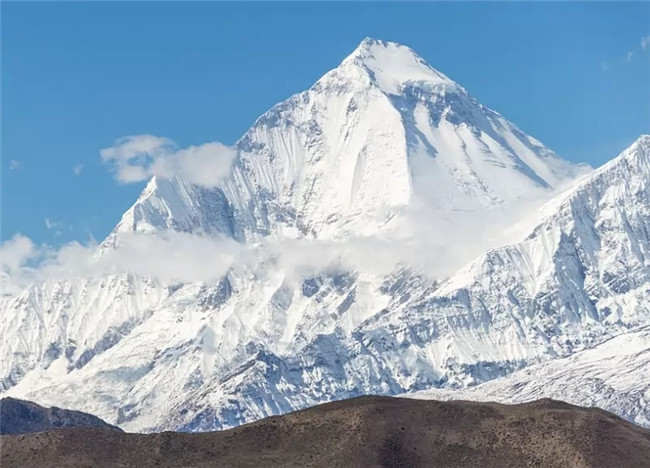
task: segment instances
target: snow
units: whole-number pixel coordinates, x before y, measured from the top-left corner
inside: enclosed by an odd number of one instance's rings
[[[156,236],[175,231],[205,238],[228,237],[252,253],[215,280],[174,282],[132,273],[45,281],[14,295],[0,296],[0,333],[7,338],[0,351],[0,388],[5,394],[89,412],[131,431],[218,429],[329,400],[369,393],[399,394],[435,388],[463,389],[558,362],[567,374],[552,387],[560,395],[575,366],[576,378],[586,375],[582,358],[565,361],[650,324],[650,196],[648,192],[650,137],[644,136],[618,157],[593,173],[563,160],[495,112],[481,105],[457,84],[424,63],[410,48],[369,39],[308,90],[291,97],[263,114],[237,143],[238,155],[227,178],[214,187],[192,185],[179,178],[154,178],[100,247],[98,255],[105,255],[134,233]],[[611,390],[607,408],[645,424],[642,411],[629,410],[628,389],[636,389],[646,373],[621,370],[621,385],[615,384],[616,365],[606,377]],[[411,263],[384,264],[378,245],[409,251]],[[333,246],[348,255],[366,256],[365,262],[328,265],[326,247]],[[311,262],[308,269],[290,268],[292,256]],[[489,246],[482,243],[489,223],[498,225]],[[466,250],[475,257],[439,266]],[[635,354],[635,368],[644,369],[647,352]],[[588,401],[589,394],[577,392],[575,402]],[[270,249],[271,241],[286,248]],[[643,349],[645,337],[634,344]]]
[[[551,398],[583,406],[596,407],[613,412],[635,423],[650,427],[650,381],[647,377],[650,373],[650,327],[643,328],[616,336],[590,349],[573,354],[568,357],[530,366],[504,377],[486,382],[477,386],[459,390],[433,389],[402,395],[418,399],[494,401],[506,403],[520,403],[545,398]]]
[[[366,68],[370,73],[373,80],[384,92],[391,94],[398,94],[402,91],[405,84],[413,82],[423,82],[433,86],[440,85],[458,86],[443,74],[431,67],[410,48],[400,44],[369,38],[365,38],[354,52],[343,61],[342,67],[352,64]]]
[[[116,232],[147,232],[164,229],[206,234],[223,233],[239,241],[254,241],[264,237],[342,239],[360,235],[374,235],[390,227],[390,221],[419,203],[430,209],[452,214],[462,223],[459,212],[468,212],[465,220],[488,208],[508,214],[516,203],[549,199],[558,187],[588,170],[582,166],[570,164],[469,95],[466,90],[426,64],[413,50],[399,44],[366,39],[353,53],[304,92],[295,95],[264,113],[237,143],[238,154],[229,177],[214,189],[192,186],[177,178],[167,181],[156,177],[117,227]],[[390,84],[390,77],[400,83],[398,88]]]

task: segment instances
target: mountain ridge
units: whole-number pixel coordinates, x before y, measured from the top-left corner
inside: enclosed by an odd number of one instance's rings
[[[218,232],[241,241],[267,236],[339,238],[349,232],[373,234],[411,203],[415,195],[426,204],[448,213],[448,207],[474,210],[502,204],[536,191],[538,196],[548,196],[550,189],[585,169],[560,160],[556,155],[495,112],[481,105],[460,86],[428,65],[411,49],[395,43],[378,41],[367,38],[337,67],[323,75],[312,87],[274,106],[257,119],[253,125],[236,143],[238,154],[230,176],[212,190],[189,188],[182,180],[174,179],[157,192],[155,181],[142,192],[156,197],[139,211],[144,221],[140,228],[134,216],[124,221],[127,231],[149,231],[151,226],[209,233]],[[391,66],[381,77],[402,73],[395,62],[416,64],[406,69],[417,78],[387,85],[375,76],[380,68]],[[205,220],[195,203],[203,200],[214,215],[212,221]],[[512,178],[510,191],[494,178]],[[436,179],[441,188],[430,193],[429,179]],[[184,206],[179,215],[171,208]]]
[[[463,388],[504,376],[525,367],[571,355],[648,323],[649,246],[648,137],[643,135],[622,157],[580,180],[539,208],[564,183],[547,175],[566,167],[571,177],[580,169],[555,160],[555,155],[502,118],[467,99],[481,126],[456,120],[460,115],[475,116],[453,100],[428,100],[432,94],[417,94],[409,83],[400,112],[382,90],[341,78],[339,67],[326,74],[311,90],[297,94],[262,115],[240,141],[240,152],[229,177],[216,188],[197,187],[177,179],[153,179],[104,244],[118,250],[121,235],[178,232],[206,237],[223,236],[252,247],[252,255],[232,264],[219,279],[202,281],[168,281],[129,273],[37,284],[16,297],[0,298],[0,307],[11,320],[1,324],[3,335],[15,337],[3,351],[0,388],[6,393],[87,410],[131,430],[209,430],[224,428],[326,401],[369,393],[396,394],[438,387]],[[462,231],[469,231],[467,242],[479,243],[486,225],[527,197],[533,198],[534,215],[520,226],[515,241],[497,244],[461,268],[441,273],[434,268],[455,245],[400,244],[385,234],[429,227],[414,239],[420,242],[445,229],[464,251]],[[399,261],[385,271],[372,265],[381,261],[377,238],[392,248],[416,249],[416,257],[433,257],[419,269]],[[347,250],[335,250],[337,258],[361,251],[366,263],[329,262],[322,249],[353,241]],[[424,209],[402,217],[416,186]],[[520,170],[519,161],[556,189],[548,188]],[[310,268],[300,269],[285,257],[306,257]],[[547,168],[546,178],[540,176],[526,160]],[[343,62],[356,74],[355,58]],[[421,171],[415,184],[412,166]],[[81,388],[95,389],[90,398]],[[273,242],[287,242],[274,251]]]

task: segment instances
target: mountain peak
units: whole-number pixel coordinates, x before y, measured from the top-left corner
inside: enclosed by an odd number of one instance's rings
[[[391,45],[407,48],[407,47],[395,42],[389,41],[385,41],[367,36],[359,43],[359,44],[355,50],[355,52],[359,52],[368,51],[374,48],[385,48]],[[350,55],[354,55],[354,53]]]
[[[336,239],[359,235],[371,235],[389,226],[408,208],[421,205],[445,213],[506,206],[518,200],[550,196],[552,189],[577,174],[575,168],[494,112],[481,105],[460,86],[428,65],[412,48],[393,42],[364,38],[354,52],[310,88],[278,104],[262,115],[237,143],[239,154],[228,177],[209,190],[185,182],[180,178],[152,180],[134,206],[126,212],[114,233],[168,230],[206,234],[224,234],[243,241],[267,236]],[[110,246],[117,234],[111,234]]]
[[[410,47],[394,42],[387,41],[366,37],[361,42],[357,48],[341,63],[342,67],[354,66],[366,70],[374,83],[378,85],[383,91],[389,94],[399,94],[405,85],[413,83],[425,83],[429,85],[446,85],[461,88],[457,84],[442,73],[433,68]]]

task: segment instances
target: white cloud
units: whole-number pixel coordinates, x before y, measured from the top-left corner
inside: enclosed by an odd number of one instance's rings
[[[650,35],[649,35],[641,38],[640,44],[642,49],[645,50],[650,46]]]
[[[74,174],[74,175],[78,176],[82,173],[84,166],[83,164],[78,164],[74,166],[72,170]]]
[[[161,234],[151,235],[139,233],[121,235],[118,248],[103,250],[97,264],[92,265],[93,269],[99,267],[99,271],[124,271],[140,275],[155,277],[162,281],[209,281],[219,279],[225,274],[239,254],[241,246],[233,240],[225,238],[213,238],[178,232],[168,232]]]
[[[397,258],[395,245],[380,239],[362,238],[341,242],[309,240],[270,240],[254,245],[244,245],[227,238],[215,238],[171,231],[157,234],[133,233],[121,234],[116,247],[102,247],[93,242],[83,245],[74,241],[56,249],[45,245],[37,246],[26,236],[19,236],[0,244],[0,289],[6,294],[16,294],[30,284],[51,280],[64,280],[78,278],[96,278],[110,274],[127,273],[154,278],[166,284],[179,282],[216,281],[223,277],[233,265],[254,270],[267,263],[284,272],[288,282],[301,281],[304,277],[318,274],[330,270],[361,269],[378,273],[391,271]]]
[[[169,178],[175,176],[179,176],[191,183],[206,186],[213,186],[219,183],[229,172],[236,153],[235,149],[217,142],[212,142],[180,149],[169,139],[151,135],[136,135],[122,138],[116,141],[114,146],[100,150],[100,154],[103,161],[112,165],[117,180],[124,183],[142,181],[154,176]]]
[[[36,246],[26,237],[17,237],[0,245],[0,287],[9,292],[15,292],[31,283],[52,279],[89,278],[125,272],[156,279],[164,283],[207,281],[217,281],[233,267],[254,270],[271,268],[283,273],[287,282],[296,285],[307,277],[333,271],[361,271],[381,276],[389,274],[402,264],[432,279],[441,279],[454,272],[489,248],[496,247],[520,235],[516,232],[508,233],[503,227],[512,225],[513,218],[519,219],[522,211],[531,211],[522,205],[518,213],[500,215],[493,211],[459,222],[432,211],[407,212],[395,229],[372,237],[357,236],[342,240],[288,239],[268,239],[252,244],[240,244],[229,238],[218,238],[171,231],[156,233],[121,233],[113,247],[103,247],[91,242],[85,245],[75,242],[67,244],[57,249],[46,246]],[[479,243],[473,234],[480,230],[483,234]],[[56,225],[50,220],[46,219],[47,227]],[[430,223],[422,223],[422,219],[436,220]]]
[[[632,62],[637,53],[642,53],[647,50],[650,45],[650,35],[640,38],[640,48],[635,48],[630,50],[626,52],[624,57],[622,60],[624,63],[628,63]],[[602,71],[608,71],[610,68],[610,63],[606,61],[601,61],[600,67]],[[618,59],[613,61],[615,65],[616,64],[620,64],[621,60]]]
[[[154,235],[137,233],[121,235],[118,248],[102,248],[93,242],[83,245],[77,242],[72,242],[56,248],[45,245],[37,246],[27,237],[19,235],[0,244],[0,291],[11,294],[18,292],[30,284],[50,280],[61,280],[84,277],[91,278],[117,273],[129,273],[155,278],[164,282],[176,282],[210,281],[221,278],[232,264],[240,250],[239,244],[231,240],[202,237],[185,233],[168,232],[160,235]]]
[[[25,286],[29,281],[33,271],[28,265],[28,261],[32,259],[36,256],[37,249],[31,240],[25,236],[21,235],[16,235],[11,239],[0,243],[0,290],[7,294],[15,293]]]
[[[51,231],[53,231],[56,236],[60,236],[62,233],[63,223],[59,221],[47,217],[45,218],[44,219],[44,223],[47,229]]]
[[[33,243],[28,237],[21,235],[15,235],[12,239],[0,243],[0,271],[7,273],[16,271],[24,265],[27,259],[31,258],[34,255],[35,247]]]
[[[52,229],[56,228],[60,226],[60,223],[57,222],[51,219],[46,217],[44,220],[44,223],[47,229]]]
[[[538,216],[536,208],[540,201],[533,195],[528,199],[497,209],[478,211],[469,216],[455,216],[433,207],[427,198],[435,194],[420,193],[409,208],[391,220],[391,227],[372,237],[357,236],[340,240],[288,239],[265,239],[253,244],[240,244],[229,238],[218,238],[168,231],[153,233],[120,233],[112,247],[98,246],[93,240],[87,244],[69,243],[57,249],[46,246],[36,246],[27,238],[17,237],[0,246],[0,290],[16,291],[34,281],[101,276],[113,273],[127,272],[157,279],[163,282],[217,281],[232,267],[255,271],[261,268],[281,271],[289,283],[299,284],[304,278],[330,271],[361,271],[381,276],[392,273],[400,264],[433,279],[441,279],[450,275],[487,250],[518,241],[530,232]],[[58,222],[46,217],[45,223],[48,228],[56,228]]]
[[[9,162],[9,169],[12,170],[16,170],[22,167],[22,163],[20,161],[11,159]]]

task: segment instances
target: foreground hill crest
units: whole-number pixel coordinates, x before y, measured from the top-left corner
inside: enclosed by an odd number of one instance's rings
[[[229,431],[197,434],[176,433],[148,434],[124,434],[113,431],[94,429],[74,429],[3,438],[2,466],[38,467],[61,466],[79,467],[113,465],[130,467],[169,466],[213,466],[216,460],[226,466],[251,467],[307,467],[342,466],[388,467],[392,466],[427,467],[435,466],[456,467],[479,466],[483,467],[530,466],[559,467],[598,467],[643,466],[650,456],[650,431],[631,424],[601,410],[580,408],[553,400],[541,400],[524,405],[508,406],[491,403],[417,401],[404,399],[369,396],[326,404],[282,416],[264,419]]]

